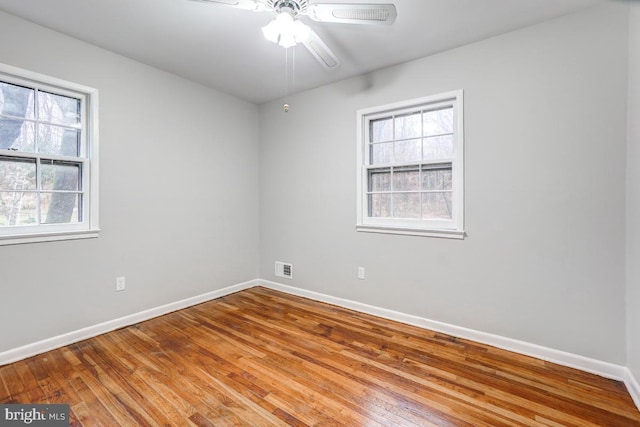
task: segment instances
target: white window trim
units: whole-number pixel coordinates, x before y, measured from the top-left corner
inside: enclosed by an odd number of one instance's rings
[[[24,84],[25,80],[33,87],[55,88],[56,93],[63,94],[67,91],[83,94],[84,98],[84,109],[83,120],[85,124],[85,141],[82,145],[81,157],[84,157],[83,164],[83,184],[85,189],[84,200],[84,222],[79,224],[52,224],[36,226],[22,226],[6,228],[4,233],[0,234],[0,246],[7,245],[53,241],[95,238],[99,236],[99,183],[98,178],[99,160],[99,125],[98,120],[99,94],[97,89],[16,67],[0,63],[0,70],[1,78],[7,81]],[[19,153],[24,157],[37,157],[37,154],[27,153]],[[11,151],[0,150],[0,154],[17,154]],[[48,158],[55,157],[47,155]]]
[[[356,230],[360,232],[366,232],[460,239],[464,239],[465,235],[464,226],[464,148],[463,89],[450,92],[374,107],[357,110],[357,215]],[[452,220],[448,221],[432,220],[405,220],[368,217],[367,182],[368,143],[367,138],[368,133],[367,124],[370,119],[428,104],[438,105],[442,103],[450,103],[454,105],[455,113],[455,121],[454,158],[450,160],[452,165],[453,205]]]

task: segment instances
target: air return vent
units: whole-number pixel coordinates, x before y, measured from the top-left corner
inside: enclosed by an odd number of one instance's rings
[[[275,264],[275,276],[277,277],[281,277],[289,279],[292,279],[293,273],[293,269],[292,264],[281,262],[276,261]]]

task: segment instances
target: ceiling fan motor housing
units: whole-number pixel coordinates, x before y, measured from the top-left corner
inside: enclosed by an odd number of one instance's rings
[[[286,8],[290,9],[294,12],[294,16],[300,14],[306,14],[308,7],[308,0],[267,0],[267,5],[277,12],[281,11],[281,9]]]

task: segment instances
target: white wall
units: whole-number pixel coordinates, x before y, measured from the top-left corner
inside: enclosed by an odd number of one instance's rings
[[[257,274],[258,203],[258,107],[0,12],[0,62],[97,88],[100,92],[100,214],[102,233],[98,239],[0,247],[0,352],[84,327],[256,278]],[[127,276],[127,290],[118,294],[114,291],[115,276]]]
[[[640,6],[640,2],[632,2],[630,14],[629,47],[629,92],[627,178],[627,276],[627,364],[640,385]]]
[[[627,8],[613,3],[443,53],[290,97],[291,112],[283,114],[281,101],[260,106],[260,277],[335,296],[508,337],[614,363],[625,364],[625,184],[627,89]],[[466,174],[466,239],[462,240],[356,233],[356,109],[458,89],[465,90]],[[276,279],[272,269],[276,260],[294,263],[294,280]],[[356,279],[357,266],[366,267],[366,281]]]

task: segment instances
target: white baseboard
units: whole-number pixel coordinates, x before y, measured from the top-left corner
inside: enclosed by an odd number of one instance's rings
[[[124,327],[128,326],[175,311],[257,286],[258,280],[252,280],[247,282],[241,283],[210,292],[129,315],[116,319],[67,333],[0,353],[0,366],[11,363],[64,346],[90,338]]]
[[[631,370],[627,368],[627,374],[624,381],[629,392],[631,396],[640,411],[640,380],[634,376]]]
[[[493,346],[499,348],[588,372],[607,378],[625,382],[626,387],[640,410],[640,387],[627,367],[582,356],[522,341],[424,318],[328,295],[315,292],[271,281],[258,279],[258,282],[261,286],[318,301],[327,303],[411,325]]]

